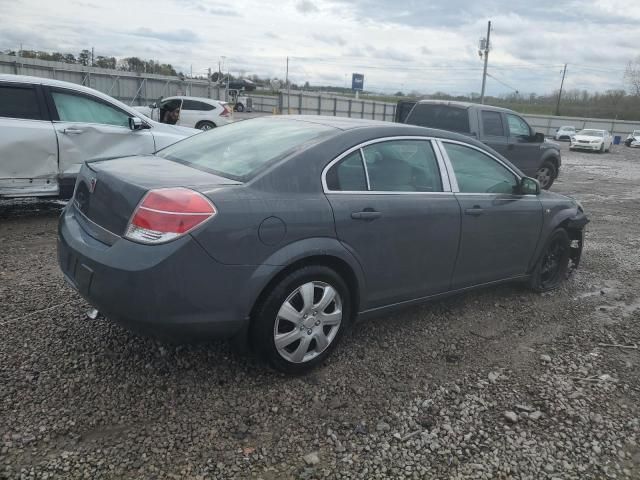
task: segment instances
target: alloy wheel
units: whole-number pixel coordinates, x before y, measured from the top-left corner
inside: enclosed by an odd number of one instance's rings
[[[536,175],[536,179],[539,181],[540,185],[543,189],[549,185],[552,179],[552,174],[550,168],[546,167],[541,167],[538,171]]]
[[[549,246],[542,262],[542,267],[540,273],[540,280],[542,285],[546,287],[555,285],[560,279],[559,277],[562,272],[563,259],[566,255],[565,246],[560,238],[556,238]]]
[[[342,300],[337,290],[328,283],[317,281],[312,281],[299,286],[288,296],[279,309],[274,325],[273,336],[275,347],[281,357],[292,363],[305,363],[315,358],[327,349],[335,339],[341,325],[343,316],[342,305]]]

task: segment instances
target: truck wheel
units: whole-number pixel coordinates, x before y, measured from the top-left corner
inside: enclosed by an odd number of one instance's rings
[[[243,112],[244,110],[244,105],[242,103],[238,103],[237,105],[236,103],[235,110],[238,112]]]
[[[539,181],[541,188],[546,190],[550,188],[554,181],[557,176],[557,169],[554,163],[547,160],[541,166],[536,173],[536,179]]]

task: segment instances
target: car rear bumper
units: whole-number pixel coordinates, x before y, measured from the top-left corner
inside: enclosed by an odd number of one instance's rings
[[[100,242],[86,232],[76,218],[73,207],[66,207],[60,219],[58,233],[58,262],[66,280],[92,305],[108,318],[138,333],[178,342],[210,338],[228,338],[240,333],[248,324],[248,313],[245,306],[237,305],[241,289],[254,270],[254,266],[230,266],[221,264],[210,257],[192,237],[187,236],[166,244],[149,246],[139,244],[120,238],[110,245]]]

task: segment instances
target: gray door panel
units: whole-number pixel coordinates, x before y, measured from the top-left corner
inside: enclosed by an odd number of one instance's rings
[[[505,119],[507,127],[509,131],[509,137],[506,155],[504,155],[528,176],[534,176],[540,166],[541,152],[540,147],[541,143],[532,141],[530,136],[532,132],[530,128],[522,118],[512,114],[505,114]],[[525,124],[527,128],[527,135],[524,134],[524,129],[517,128],[519,121]]]
[[[449,289],[457,252],[460,232],[460,212],[458,203],[453,193],[425,194],[377,194],[364,192],[355,194],[328,193],[327,197],[333,208],[338,239],[358,258],[364,271],[367,285],[367,296],[363,304],[364,309],[390,304],[443,292]]]
[[[454,275],[453,288],[461,288],[525,274],[533,253],[538,242],[542,224],[542,206],[537,197],[531,196],[472,194],[456,194],[462,211],[462,229],[459,253]]]

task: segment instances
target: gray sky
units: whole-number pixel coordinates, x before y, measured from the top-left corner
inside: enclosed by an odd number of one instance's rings
[[[480,91],[482,64],[477,51],[478,39],[486,34],[486,21],[491,19],[494,25],[489,71],[488,94],[499,94],[513,91],[545,93],[559,88],[562,65],[569,62],[566,87],[593,90],[621,88],[625,64],[640,53],[640,11],[637,0],[486,0],[480,1],[450,0],[238,0],[234,2],[213,0],[100,0],[20,0],[0,0],[4,20],[0,35],[0,50],[22,48],[77,53],[82,49],[95,47],[96,55],[135,56],[170,63],[188,73],[192,65],[194,74],[203,74],[209,66],[215,69],[222,55],[233,74],[253,74],[285,77],[285,57],[290,55],[290,79],[302,83],[344,85],[353,72],[365,73],[365,88],[374,90],[467,93]]]

